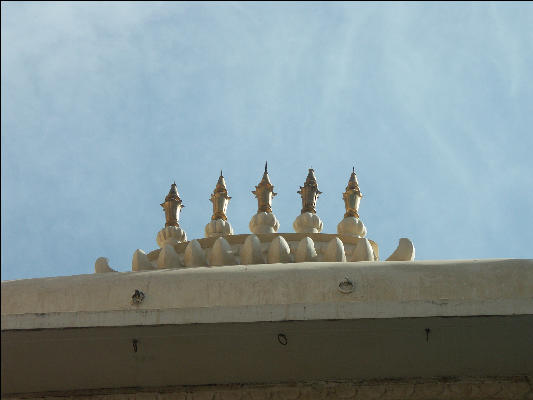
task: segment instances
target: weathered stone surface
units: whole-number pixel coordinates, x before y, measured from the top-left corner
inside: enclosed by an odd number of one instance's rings
[[[273,244],[275,248],[274,240],[281,235],[291,248],[291,252],[294,256],[298,244],[303,238],[309,237],[313,240],[318,257],[315,261],[325,261],[324,258],[328,244],[333,240],[340,239],[344,248],[346,258],[349,259],[358,243],[362,239],[354,236],[314,233],[291,233],[275,234],[257,234],[261,241],[263,253]],[[232,248],[235,256],[237,257],[249,234],[241,234],[237,235],[229,235],[223,237]],[[206,254],[210,254],[209,253],[216,241],[217,237],[210,237],[208,238],[196,239]],[[189,243],[185,242],[172,245],[182,260],[186,249]],[[146,254],[149,260],[154,266],[157,264],[157,258],[161,250],[159,249]],[[374,256],[374,261],[379,261],[379,249],[377,244],[373,241],[369,240]]]
[[[245,392],[238,389],[229,389],[227,390],[223,390],[216,393],[216,397],[215,400],[240,400]]]
[[[316,261],[317,255],[312,238],[306,237],[299,242],[296,252],[295,257],[295,262],[306,262]]]
[[[337,226],[337,230],[338,234],[355,236],[356,237],[365,237],[367,233],[367,230],[363,222],[359,218],[353,217],[345,217]]]
[[[250,221],[249,226],[250,231],[255,234],[259,234],[276,233],[280,226],[279,222],[274,214],[270,212],[259,212],[254,215]]]
[[[205,237],[218,237],[225,236],[233,234],[233,229],[229,221],[221,219],[217,219],[215,220],[211,220],[205,227]]]
[[[446,389],[446,386],[444,382],[425,382],[423,383],[419,383],[414,385],[414,391],[410,398],[414,399],[421,400],[433,397],[441,397],[444,393]]]
[[[400,400],[409,399],[412,394],[413,394],[414,388],[413,384],[399,382],[398,383],[384,384],[385,392],[383,396],[383,400]]]
[[[374,261],[374,256],[372,247],[368,239],[362,238],[364,239],[360,239],[353,252],[349,260],[353,262],[362,261]]]
[[[169,245],[165,245],[162,249],[159,255],[157,264],[159,269],[178,268],[182,266],[180,262],[179,258],[173,246]]]
[[[132,270],[135,271],[152,270],[155,268],[149,260],[146,254],[143,250],[139,249],[137,249],[134,253],[132,259]]]
[[[95,273],[97,273],[118,272],[109,267],[108,260],[108,259],[104,257],[99,257],[95,262]]]
[[[338,238],[334,238],[329,242],[323,257],[323,261],[338,262],[346,262],[346,257],[343,242]]]
[[[203,266],[207,265],[206,259],[204,251],[197,240],[190,241],[185,250],[184,257],[184,263],[186,267],[192,267]]]
[[[530,399],[533,392],[528,377],[498,378],[493,378],[441,380],[435,379],[425,382],[414,381],[409,379],[377,382],[370,384],[362,382],[310,382],[290,385],[286,384],[252,385],[220,385],[185,387],[178,387],[174,389],[166,388],[163,393],[153,389],[149,392],[125,393],[102,394],[98,391],[88,394],[79,395],[66,393],[60,396],[48,395],[44,393],[33,396],[6,396],[12,400],[138,400],[298,400],[348,399],[359,400],[491,400],[523,400]]]
[[[258,264],[265,264],[265,259],[263,255],[261,242],[256,235],[250,235],[246,240],[240,251],[240,258],[241,264],[245,265]]]
[[[357,391],[357,387],[355,385],[351,384],[339,384],[335,389],[335,393],[338,398],[343,399],[350,399],[354,397]]]
[[[323,224],[321,220],[318,215],[310,212],[306,212],[299,215],[295,220],[293,224],[293,227],[296,233],[320,233],[323,228]]]
[[[281,236],[276,236],[272,241],[269,248],[267,256],[268,263],[272,264],[277,263],[288,263],[292,261],[290,252],[290,248],[286,240]]]
[[[156,241],[159,247],[162,248],[166,245],[174,246],[179,243],[187,241],[187,237],[185,232],[180,227],[174,226],[168,226],[159,231],[156,237]]]
[[[212,266],[235,265],[237,263],[231,247],[227,241],[223,237],[219,237],[215,242],[210,252],[209,259],[209,265]]]
[[[415,249],[413,243],[407,238],[402,238],[399,240],[399,244],[396,249],[386,261],[413,261],[415,258]]]
[[[150,320],[157,321],[158,315],[172,312],[171,323],[204,323],[216,317],[217,321],[234,322],[235,313],[230,307],[242,307],[241,320],[258,321],[279,309],[291,309],[291,320],[313,319],[400,318],[438,316],[461,316],[533,314],[531,295],[533,291],[533,260],[466,260],[395,262],[373,262],[370,269],[367,262],[351,263],[314,263],[286,264],[291,261],[281,257],[290,256],[288,244],[278,235],[269,249],[269,261],[277,264],[246,266],[228,266],[224,268],[187,268],[137,273],[111,273],[32,279],[3,282],[1,291],[2,329],[32,329],[92,326],[96,323],[107,326],[136,325]],[[132,289],[145,287],[150,286],[150,301],[154,311],[139,315],[134,312],[117,311],[117,306],[129,303]],[[355,281],[357,289],[357,302],[349,295],[340,294],[338,285],[346,276]],[[286,285],[296,285],[300,290],[287,291]],[[194,315],[192,319],[183,314],[186,310]],[[330,304],[329,308],[319,307],[321,303]],[[200,308],[208,313],[194,312]],[[43,314],[37,319],[32,314]],[[258,298],[257,291],[264,293]]]
[[[172,392],[168,393],[159,393],[157,400],[187,400],[188,396],[189,398],[188,393],[184,392]]]
[[[193,391],[191,394],[191,400],[214,400],[214,395],[215,397],[216,392],[210,390],[208,391]]]

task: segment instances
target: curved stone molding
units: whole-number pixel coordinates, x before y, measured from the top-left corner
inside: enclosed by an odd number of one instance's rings
[[[143,250],[139,249],[137,249],[134,253],[132,259],[132,271],[152,270],[155,268],[149,260],[146,254]]]
[[[367,232],[366,228],[362,221],[358,218],[351,216],[353,217],[347,217],[342,220],[337,226],[337,233],[341,235],[349,235],[362,238],[366,236]]]
[[[362,261],[374,261],[374,256],[372,247],[368,239],[362,238],[358,242],[349,260],[349,261],[353,262]]]
[[[203,266],[207,265],[205,253],[201,246],[197,240],[191,240],[187,246],[184,253],[184,264],[186,267],[190,267]]]
[[[99,257],[95,262],[95,273],[96,273],[118,272],[114,270],[115,269],[110,268],[108,263],[108,259],[104,257]]]
[[[328,244],[323,257],[323,261],[336,262],[346,262],[346,257],[343,242],[338,238],[333,238]]]
[[[229,221],[221,219],[217,219],[215,220],[211,220],[205,227],[205,237],[218,237],[230,235],[233,235],[233,229]]]
[[[315,248],[314,243],[312,239],[308,237],[306,237],[299,242],[296,252],[295,257],[295,262],[317,261],[317,254]]]
[[[156,241],[159,247],[162,248],[167,245],[175,246],[177,244],[181,242],[186,242],[187,238],[186,233],[180,227],[176,226],[168,226],[157,233]]]
[[[157,262],[158,269],[177,268],[181,267],[181,263],[180,263],[178,255],[175,250],[173,246],[169,245],[165,245],[162,249],[160,253]]]
[[[269,248],[267,256],[268,263],[288,263],[292,261],[290,252],[290,248],[286,240],[281,236],[276,236],[272,241]]]
[[[300,233],[320,233],[323,228],[323,224],[321,220],[318,215],[310,212],[304,212],[297,217],[294,222],[293,225],[295,232]]]
[[[246,239],[240,251],[240,258],[241,264],[245,265],[258,264],[265,264],[265,259],[263,255],[261,242],[256,235],[249,235]]]
[[[343,262],[341,244],[344,249],[345,258],[349,261],[353,256],[355,247],[364,239],[349,235],[343,235],[320,233],[277,233],[273,234],[260,234],[256,235],[260,241],[263,260],[256,263],[271,262],[287,263],[296,261],[294,257],[299,244],[304,238],[308,237],[313,241],[315,251],[317,255],[312,261]],[[212,249],[218,237],[196,239],[198,245],[190,245],[195,247],[194,252],[195,256],[191,258],[192,246],[185,256],[185,252],[190,242],[179,243],[172,246],[178,255],[182,265],[188,267],[210,265],[209,260]],[[224,236],[232,251],[235,261],[225,261],[224,265],[240,264],[242,255],[244,254],[244,263],[251,265],[247,249],[242,250],[244,245],[250,234],[240,234]],[[147,254],[147,258],[154,268],[158,268],[158,259],[161,249],[157,249]],[[373,261],[379,261],[379,247],[374,241],[368,239],[373,252]],[[335,242],[328,251],[328,247],[333,240]],[[202,253],[207,260],[204,264]]]
[[[379,248],[376,242],[369,240],[372,247],[373,252],[374,256],[374,261],[379,261]]]
[[[219,237],[215,242],[210,252],[209,259],[209,265],[214,266],[233,265],[237,264],[236,260],[231,247],[227,241],[223,237]]]
[[[400,238],[398,246],[396,249],[386,261],[413,261],[415,258],[415,249],[413,243],[407,238]]]
[[[259,234],[276,233],[278,230],[280,225],[279,222],[274,214],[270,212],[259,212],[254,215],[250,221],[249,226],[250,231],[255,234]]]

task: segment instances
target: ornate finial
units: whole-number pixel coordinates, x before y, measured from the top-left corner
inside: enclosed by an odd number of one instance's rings
[[[165,202],[161,204],[165,212],[166,221],[165,226],[166,227],[172,226],[179,227],[179,216],[180,210],[184,207],[178,193],[175,181],[171,186],[168,194],[165,198]]]
[[[345,203],[345,207],[346,211],[344,217],[354,217],[359,218],[358,210],[360,202],[362,195],[359,187],[357,178],[354,167],[353,168],[345,191],[343,194],[343,199]]]
[[[271,184],[267,170],[267,163],[265,163],[265,170],[262,179],[258,185],[256,186],[256,190],[252,192],[258,200],[258,212],[264,212],[271,213],[272,211],[271,204],[272,206],[272,198],[278,194],[273,192],[274,186]]]
[[[252,192],[258,200],[258,212],[251,218],[249,225],[250,231],[255,234],[259,234],[276,233],[279,228],[279,222],[272,212],[272,198],[278,194],[273,192],[274,187],[271,183],[269,178],[267,162],[265,162],[265,167],[262,179],[256,187],[256,190]]]
[[[211,195],[210,200],[213,205],[213,214],[211,218],[213,220],[221,219],[225,221],[227,220],[226,213],[227,208],[230,198],[226,188],[226,184],[221,170],[220,176],[213,192]]]
[[[319,196],[322,192],[319,191],[316,179],[314,174],[314,170],[310,168],[304,185],[297,193],[301,194],[302,202],[302,207],[301,214],[296,219],[293,224],[293,227],[297,233],[321,233],[323,226],[322,222],[316,213],[316,202]]]
[[[311,213],[316,214],[316,202],[319,196],[322,192],[319,191],[316,179],[314,173],[314,169],[310,168],[305,182],[303,187],[300,187],[300,189],[297,193],[301,195],[302,201],[302,208],[301,213]]]

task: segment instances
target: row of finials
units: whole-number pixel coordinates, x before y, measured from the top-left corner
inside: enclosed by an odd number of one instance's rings
[[[252,218],[250,222],[250,229],[254,234],[263,233],[276,233],[279,227],[279,223],[272,212],[272,199],[276,194],[273,186],[268,175],[267,164],[262,179],[252,192],[256,196],[258,203],[258,212]],[[298,192],[301,196],[302,202],[301,214],[294,220],[293,227],[297,233],[320,233],[322,229],[322,222],[316,214],[316,203],[320,194],[313,168],[309,170],[305,183]],[[362,197],[354,169],[353,169],[343,196],[346,212],[343,219],[337,228],[339,234],[348,234],[363,238],[366,234],[366,229],[359,219],[358,210],[360,201]],[[228,193],[222,171],[216,186],[210,198],[213,206],[213,212],[210,223],[206,226],[205,233],[206,237],[221,236],[233,234],[233,229],[227,220],[226,211],[231,198]],[[178,193],[176,184],[173,183],[167,196],[161,205],[165,212],[166,221],[165,228],[172,227],[179,227],[179,214],[183,205]]]
[[[316,214],[316,203],[319,196],[322,192],[319,191],[313,168],[309,170],[305,183],[298,192],[301,196],[302,200],[302,208],[301,213],[311,213]],[[228,193],[222,171],[215,188],[210,198],[213,205],[213,211],[212,220],[220,219],[227,220],[226,213],[227,207],[231,198]],[[272,213],[272,198],[278,194],[273,191],[274,187],[271,183],[268,175],[267,164],[265,164],[265,170],[261,181],[252,192],[258,200],[258,212]],[[349,216],[358,217],[358,211],[360,200],[362,196],[354,169],[353,168],[346,190],[343,194],[343,198],[345,202],[346,213],[345,217]],[[175,181],[171,186],[170,191],[161,205],[165,211],[167,219],[167,226],[177,226],[180,211],[184,206],[178,193]]]

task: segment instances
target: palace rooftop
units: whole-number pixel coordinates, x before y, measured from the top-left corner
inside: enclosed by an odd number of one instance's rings
[[[178,224],[183,203],[175,183],[161,205],[165,213],[165,225],[155,237],[159,248],[148,252],[134,251],[131,272],[115,272],[102,256],[95,261],[95,274],[2,282],[2,397],[29,398],[96,396],[108,395],[124,399],[131,393],[152,398],[193,396],[251,396],[252,392],[267,398],[323,398],[326,392],[341,398],[353,398],[366,387],[371,398],[392,393],[408,388],[420,398],[442,398],[432,392],[423,397],[428,380],[449,393],[463,389],[461,399],[475,398],[478,389],[498,385],[500,392],[519,394],[500,398],[525,398],[533,393],[528,376],[533,376],[533,260],[513,259],[416,261],[412,241],[403,237],[394,253],[381,262],[377,243],[367,238],[367,230],[358,213],[362,196],[354,170],[342,195],[346,211],[334,234],[322,233],[322,222],[315,209],[320,192],[312,168],[299,192],[303,207],[293,224],[295,232],[281,234],[273,209],[274,188],[265,165],[263,176],[253,192],[258,202],[258,211],[250,220],[250,233],[234,234],[226,213],[230,198],[222,172],[211,196],[214,211],[202,238],[190,240]],[[316,387],[328,387],[325,393]]]

